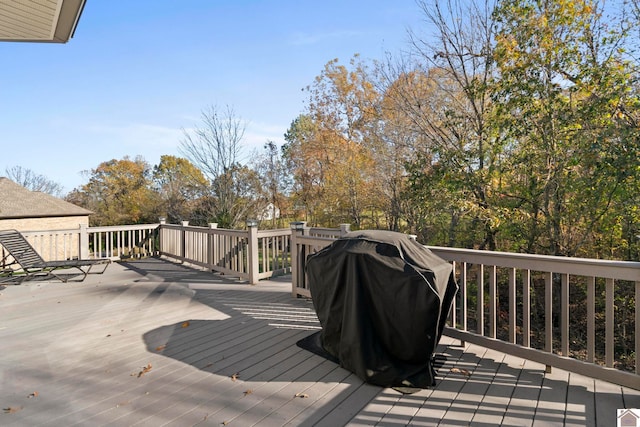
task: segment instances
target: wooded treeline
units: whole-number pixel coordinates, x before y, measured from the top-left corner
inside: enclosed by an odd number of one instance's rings
[[[637,49],[638,15],[613,14],[595,1],[521,1],[486,2],[421,2],[424,15],[435,30],[435,38],[412,34],[411,55],[368,64],[355,56],[347,66],[331,60],[309,89],[309,103],[306,113],[293,122],[284,152],[295,176],[295,198],[305,207],[312,223],[348,222],[357,227],[386,227],[418,235],[421,241],[439,245],[558,255],[638,259],[639,219],[639,98]]]
[[[637,1],[504,0],[480,2],[456,0],[418,1],[426,28],[412,30],[407,52],[373,61],[354,56],[347,64],[332,59],[306,89],[308,101],[302,114],[293,120],[280,150],[272,141],[246,165],[240,161],[244,124],[230,107],[204,110],[202,128],[186,132],[181,147],[184,157],[166,156],[153,168],[140,158],[107,161],[88,173],[88,183],[69,194],[68,200],[96,211],[94,223],[111,224],[157,221],[158,215],[202,225],[212,221],[228,227],[240,226],[246,218],[259,216],[269,202],[280,210],[282,216],[261,226],[286,226],[292,220],[307,220],[311,225],[332,226],[349,222],[353,228],[385,228],[418,235],[418,241],[435,245],[545,254],[631,260],[640,260],[640,139],[639,6]]]

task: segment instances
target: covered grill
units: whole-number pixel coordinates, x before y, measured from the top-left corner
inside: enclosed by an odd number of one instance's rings
[[[433,354],[441,336],[454,297],[458,289],[453,277],[451,265],[414,240],[401,233],[370,230],[349,233],[307,259],[306,269],[311,296],[322,327],[320,342],[324,350],[339,361],[340,365],[356,374],[366,382],[387,387],[407,387],[424,388],[434,384]]]

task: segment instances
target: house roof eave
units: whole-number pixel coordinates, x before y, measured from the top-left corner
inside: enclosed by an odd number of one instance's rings
[[[66,43],[73,37],[85,4],[86,0],[15,0],[11,2],[0,2],[0,41],[19,42],[33,42]]]

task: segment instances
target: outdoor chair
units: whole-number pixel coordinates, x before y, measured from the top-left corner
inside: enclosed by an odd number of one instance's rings
[[[4,249],[6,254],[0,259],[0,283],[14,283],[19,284],[25,280],[31,280],[37,277],[53,277],[63,282],[68,282],[71,278],[79,277],[73,280],[82,282],[95,266],[101,265],[102,269],[92,273],[102,274],[111,262],[109,258],[45,261],[19,231],[13,230],[0,231],[0,244]]]

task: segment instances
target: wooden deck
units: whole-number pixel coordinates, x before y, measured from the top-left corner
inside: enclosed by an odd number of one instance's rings
[[[382,426],[487,425],[592,425],[615,426],[617,408],[640,408],[640,392],[556,370],[547,375],[543,366],[475,346],[461,347],[445,336],[438,351],[447,359],[438,372],[438,386],[409,395],[367,384],[340,367],[295,345],[297,341],[320,329],[311,302],[291,297],[288,279],[265,281],[256,286],[156,259],[111,265],[104,275],[91,275],[84,283],[32,282],[0,289],[0,425],[5,426],[134,426],[189,426],[378,425]]]

